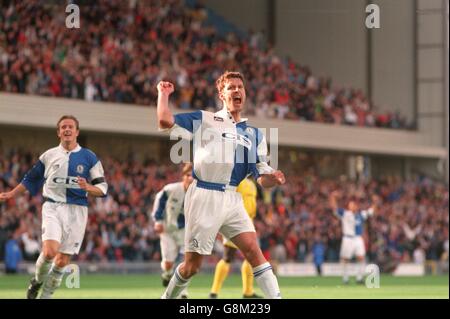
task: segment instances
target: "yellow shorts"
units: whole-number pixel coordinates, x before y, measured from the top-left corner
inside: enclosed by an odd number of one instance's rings
[[[223,245],[231,248],[238,249],[238,247],[229,239],[227,239],[227,238],[223,236]]]

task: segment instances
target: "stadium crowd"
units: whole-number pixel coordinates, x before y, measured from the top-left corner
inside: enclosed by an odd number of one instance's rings
[[[314,245],[321,242],[325,248],[325,261],[338,261],[341,236],[340,222],[333,214],[328,205],[328,195],[334,190],[339,190],[343,195],[341,202],[342,206],[349,197],[359,197],[361,208],[369,207],[371,194],[377,194],[382,198],[382,203],[376,214],[370,219],[365,232],[369,260],[382,264],[400,262],[422,262],[426,260],[448,259],[448,227],[449,223],[448,204],[448,186],[423,177],[408,181],[392,177],[360,183],[348,180],[343,177],[334,179],[322,178],[312,170],[301,174],[288,172],[287,185],[264,191],[259,190],[257,216],[255,223],[263,251],[269,259],[276,261],[312,262],[314,257]],[[132,159],[120,161],[110,157],[101,158],[109,186],[108,197],[92,199],[87,229],[78,261],[139,261],[160,260],[159,239],[153,228],[153,222],[150,215],[155,194],[167,183],[177,181],[180,176],[179,168],[171,164],[163,165],[148,161],[141,163]],[[40,215],[42,200],[41,194],[32,198],[27,194],[0,205],[0,261],[4,258],[5,247],[9,240],[16,240],[26,260],[34,261],[39,253],[41,228]],[[10,151],[6,153],[0,152],[0,193],[17,184],[36,159],[36,155],[19,151]]]
[[[238,37],[236,33],[219,34],[206,9],[200,5],[189,7],[181,0],[148,0],[142,1],[102,0],[94,2],[82,2],[80,6],[82,25],[80,29],[70,29],[65,26],[65,7],[35,0],[30,1],[3,1],[0,14],[0,91],[82,99],[89,101],[103,101],[149,105],[156,105],[156,83],[162,79],[172,80],[177,86],[173,101],[181,109],[215,109],[220,108],[214,89],[214,80],[225,70],[241,70],[247,78],[248,105],[246,113],[260,117],[277,118],[372,127],[399,128],[411,128],[413,123],[408,123],[396,110],[394,105],[387,111],[378,110],[360,89],[334,86],[330,78],[316,77],[307,66],[301,65],[291,59],[278,56],[259,32],[250,33],[247,37]]]

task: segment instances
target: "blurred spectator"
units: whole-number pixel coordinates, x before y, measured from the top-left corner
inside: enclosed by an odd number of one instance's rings
[[[416,247],[416,248],[413,253],[413,261],[414,263],[423,265],[425,262],[426,258],[424,249],[422,248],[420,244]]]
[[[271,253],[272,261],[278,264],[278,263],[282,263],[286,261],[287,259],[287,255],[285,246],[284,246],[282,241],[281,241],[277,244],[276,244],[273,250],[273,253]]]
[[[22,260],[22,252],[15,234],[11,234],[9,239],[6,243],[5,250],[5,265],[6,273],[9,274],[13,274],[17,273],[19,264]]]
[[[320,235],[316,235],[315,241],[312,248],[314,257],[313,259],[317,272],[319,276],[322,274],[322,265],[325,259],[325,245]]]
[[[444,251],[441,257],[441,260],[444,261],[448,262],[449,260],[449,240],[447,239],[444,243]]]
[[[262,250],[266,258],[281,261],[315,261],[315,257],[323,254],[324,261],[338,262],[341,234],[340,223],[333,217],[326,198],[332,190],[339,189],[348,197],[357,196],[360,200],[362,208],[369,207],[371,194],[377,193],[382,199],[382,204],[371,220],[364,235],[367,240],[369,259],[391,270],[399,262],[423,260],[420,254],[425,254],[425,259],[438,260],[448,258],[448,187],[441,183],[422,177],[404,181],[399,178],[390,176],[360,182],[336,178],[322,178],[312,170],[299,170],[286,171],[288,184],[268,190],[260,191],[255,222]],[[155,195],[163,185],[178,180],[179,169],[173,164],[157,164],[151,161],[138,162],[132,159],[120,161],[107,156],[102,159],[110,189],[107,198],[92,199],[85,239],[78,260],[95,261],[123,261],[156,260],[160,257],[159,238],[153,229],[153,223],[149,216]],[[42,200],[40,195],[31,198],[27,194],[0,205],[0,252],[4,248],[8,233],[15,232],[19,234],[18,241],[28,259],[40,242],[40,204]],[[0,152],[0,192],[18,183],[36,159],[36,154],[11,150],[6,153]],[[320,246],[317,240],[320,234]]]
[[[250,32],[248,36],[240,37],[236,34],[220,34],[204,6],[198,3],[191,8],[183,0],[142,0],[129,5],[129,1],[117,0],[103,0],[83,3],[80,7],[80,14],[83,18],[83,27],[75,31],[66,28],[59,12],[64,12],[64,4],[56,2],[46,3],[36,0],[2,2],[0,13],[0,91],[80,99],[88,101],[103,101],[155,106],[157,82],[162,79],[172,80],[178,85],[172,101],[182,109],[216,109],[220,107],[214,92],[214,81],[223,71],[232,69],[242,72],[246,78],[248,100],[246,111],[251,115],[328,123],[405,129],[411,127],[399,113],[377,111],[360,89],[332,87],[331,79],[318,78],[312,74],[311,70],[288,57],[283,58],[275,54],[274,49],[265,41],[264,31]],[[385,110],[393,109],[384,105]]]
[[[36,235],[34,235],[31,229],[23,233],[21,237],[21,240],[23,244],[24,248],[24,259],[28,261],[33,261],[34,263],[37,259],[40,253],[40,245]]]

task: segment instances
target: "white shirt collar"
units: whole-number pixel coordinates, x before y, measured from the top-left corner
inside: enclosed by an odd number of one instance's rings
[[[62,146],[62,144],[60,144],[59,147],[60,150],[67,153],[72,153],[80,151],[81,149],[80,145],[78,143],[77,146],[71,151],[69,151]]]
[[[234,119],[231,114],[225,106],[221,109],[221,110],[215,113],[217,115],[223,118],[227,118],[233,121],[234,121]],[[241,118],[239,122],[236,123],[239,123],[248,121],[248,118]]]

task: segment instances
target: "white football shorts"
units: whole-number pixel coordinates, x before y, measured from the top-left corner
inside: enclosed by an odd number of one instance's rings
[[[54,240],[60,243],[59,252],[70,255],[78,254],[82,244],[86,228],[88,216],[88,207],[84,206],[62,203],[54,203],[46,201],[42,207],[42,241],[49,240]]]
[[[160,234],[160,242],[161,248],[162,262],[175,262],[176,259],[179,253],[184,254],[184,243],[185,229],[180,229],[175,231],[169,232],[164,232]]]
[[[351,237],[343,236],[341,245],[340,256],[341,258],[350,259],[354,257],[352,256],[362,257],[366,254],[364,241],[362,237],[363,236],[359,236]]]
[[[184,208],[186,221],[185,252],[196,252],[202,255],[211,255],[216,238],[219,232],[227,238],[231,239],[241,233],[246,232],[255,232],[254,226],[245,209],[241,194],[236,192],[235,189],[226,189],[225,191],[205,189],[197,186],[197,182],[195,179],[188,189],[185,199]]]

